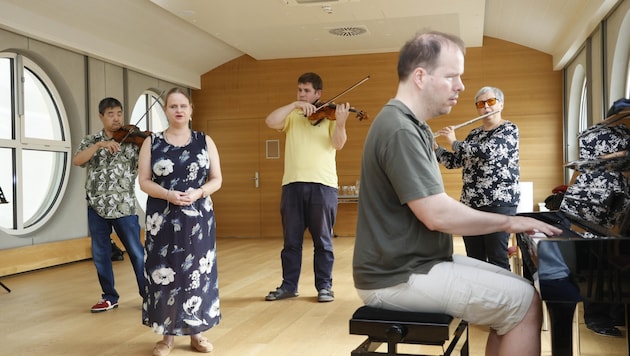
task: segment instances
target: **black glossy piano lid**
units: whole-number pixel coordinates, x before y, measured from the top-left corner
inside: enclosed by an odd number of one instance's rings
[[[562,213],[574,224],[578,226],[586,231],[596,235],[601,238],[609,238],[630,239],[630,235],[628,235],[628,231],[623,229],[621,226],[617,226],[611,230],[600,225],[584,219],[582,217],[568,213]],[[627,223],[630,216],[630,212],[626,212],[624,216],[619,220],[622,221],[622,226],[624,219]]]
[[[578,216],[560,211],[545,211],[543,212],[523,212],[516,215],[531,217],[547,223],[563,230],[562,234],[555,236],[550,236],[549,239],[560,239],[575,238],[579,239],[588,238],[629,239],[630,237],[619,234],[615,229],[608,229],[598,224],[586,220]]]

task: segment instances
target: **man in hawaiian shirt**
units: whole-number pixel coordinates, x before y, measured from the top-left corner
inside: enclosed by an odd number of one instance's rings
[[[73,159],[73,165],[87,168],[86,191],[86,199],[88,203],[88,222],[91,239],[92,254],[102,292],[101,300],[91,308],[91,312],[101,312],[117,308],[119,295],[114,286],[114,277],[111,258],[112,248],[110,237],[113,228],[124,246],[130,258],[135,273],[140,295],[144,295],[144,250],[140,238],[140,226],[136,211],[135,182],[137,170],[139,147],[132,143],[119,143],[113,139],[114,133],[121,129],[124,123],[122,104],[117,99],[109,97],[99,102],[99,117],[103,125],[103,129],[82,139]]]

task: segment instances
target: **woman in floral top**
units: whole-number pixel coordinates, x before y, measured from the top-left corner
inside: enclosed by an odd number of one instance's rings
[[[464,141],[457,141],[454,126],[445,127],[437,132],[451,144],[453,153],[436,145],[436,154],[438,161],[448,169],[462,168],[463,185],[460,202],[478,210],[514,216],[520,199],[519,176],[519,131],[516,125],[502,118],[501,113],[504,107],[504,94],[499,88],[486,86],[480,89],[475,96],[475,105],[480,116],[492,112],[496,113],[482,120],[483,125],[472,130]],[[486,235],[463,237],[468,256],[500,266],[509,270],[508,247],[509,233],[499,232]]]
[[[176,87],[167,93],[164,107],[170,126],[162,132],[154,133],[144,143],[140,151],[138,176],[141,189],[147,193],[145,259],[146,297],[143,307],[143,323],[164,336],[153,349],[153,355],[168,355],[174,346],[174,335],[190,335],[191,347],[198,352],[210,352],[214,346],[200,334],[218,324],[221,317],[219,306],[218,283],[216,259],[216,228],[212,202],[210,195],[220,188],[222,181],[218,151],[212,139],[204,133],[190,130],[189,125],[192,112],[192,104],[187,93]]]

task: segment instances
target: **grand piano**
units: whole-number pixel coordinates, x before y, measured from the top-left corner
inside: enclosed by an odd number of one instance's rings
[[[557,210],[542,212],[519,213],[548,223],[562,229],[562,235],[549,237],[541,234],[530,235],[525,232],[516,235],[523,261],[523,274],[535,282],[539,287],[542,298],[546,303],[549,316],[552,356],[573,355],[572,326],[576,302],[583,302],[622,304],[625,308],[625,326],[629,325],[630,311],[630,130],[623,122],[630,121],[630,106],[621,109],[610,113],[604,121],[585,130],[579,135],[580,147],[580,159],[565,165],[575,170],[573,183],[569,185]],[[562,284],[540,279],[552,272],[564,270],[569,271],[565,289],[556,289]],[[630,356],[630,339],[626,328],[626,352]]]
[[[620,303],[625,305],[626,323],[628,326],[630,297],[630,236],[627,232],[623,235],[602,230],[601,226],[594,225],[576,216],[567,215],[559,211],[555,212],[524,213],[520,214],[533,217],[561,228],[564,232],[560,236],[549,237],[537,235],[518,234],[517,239],[523,258],[524,274],[535,280],[541,270],[552,269],[557,267],[541,258],[539,263],[538,250],[558,250],[571,272],[571,282],[575,284],[583,301],[605,303]],[[573,311],[577,301],[568,293],[566,300],[545,300],[549,314],[552,355],[557,356],[572,355],[573,342],[572,337]],[[545,284],[539,282],[542,296],[546,295]],[[630,356],[630,341],[626,332],[626,346]],[[545,244],[556,245],[552,247],[541,246]]]

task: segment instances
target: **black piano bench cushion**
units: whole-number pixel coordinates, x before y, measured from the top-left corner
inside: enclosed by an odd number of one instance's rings
[[[457,344],[459,339],[466,340],[465,344],[467,349],[467,338],[468,332],[466,322],[455,319],[447,314],[398,311],[389,310],[366,306],[362,306],[355,311],[350,322],[350,334],[365,335],[369,338],[354,351],[351,355],[378,355],[382,354],[374,351],[367,351],[368,348],[375,349],[374,344],[378,347],[382,342],[388,344],[388,355],[396,355],[395,351],[390,350],[398,343],[440,346],[451,349],[450,344]],[[450,335],[456,328],[460,331],[455,335]]]
[[[452,321],[453,317],[445,314],[416,312],[400,311],[389,310],[366,306],[359,307],[353,315],[353,319],[377,320],[382,321],[411,322],[431,323],[447,325]]]

